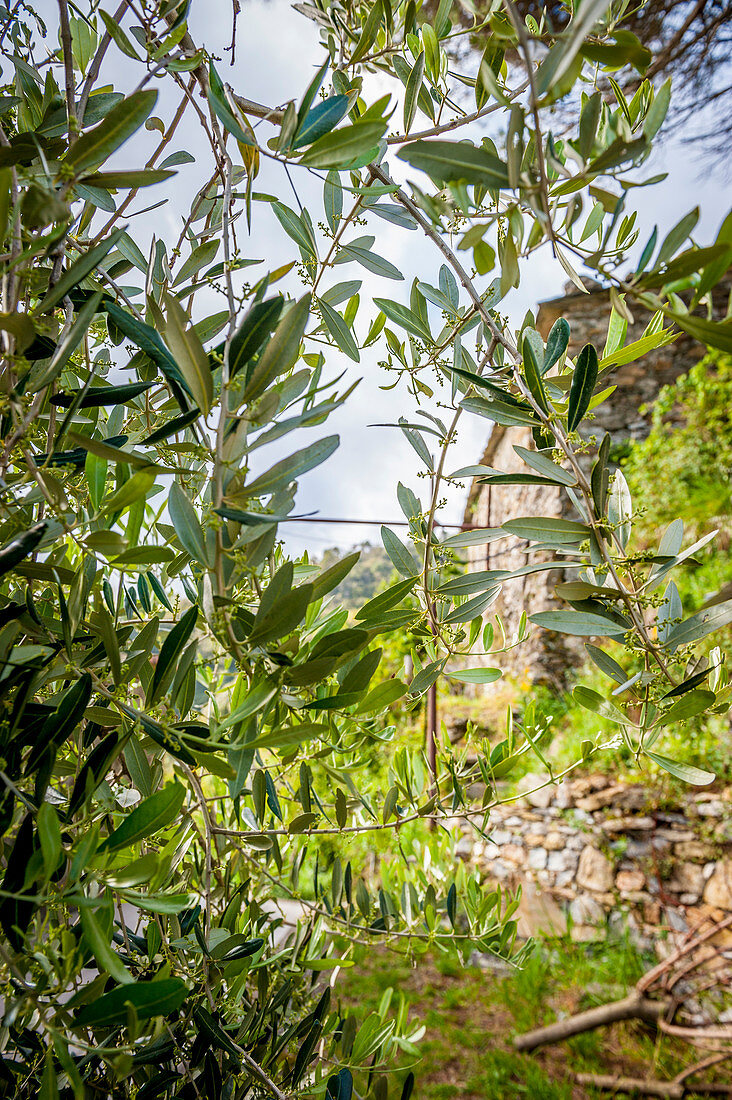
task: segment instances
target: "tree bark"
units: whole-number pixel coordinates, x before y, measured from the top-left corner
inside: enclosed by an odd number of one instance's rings
[[[665,1002],[651,1000],[634,993],[622,999],[598,1006],[547,1026],[518,1036],[514,1040],[515,1049],[522,1051],[530,1051],[542,1045],[559,1042],[578,1034],[618,1021],[636,1018],[655,1024],[664,1015],[668,1007]]]
[[[663,1098],[663,1100],[683,1100],[686,1091],[683,1085],[674,1081],[668,1082],[657,1080],[645,1080],[606,1074],[578,1073],[574,1076],[578,1084],[601,1089],[605,1089],[614,1093],[620,1092],[632,1095],[640,1095]]]
[[[654,1079],[648,1080],[605,1074],[577,1073],[574,1078],[578,1084],[610,1091],[614,1094],[621,1093],[662,1098],[662,1100],[682,1100],[688,1094],[700,1094],[724,1097],[732,1096],[732,1086],[701,1082],[687,1088],[679,1079],[666,1082]]]

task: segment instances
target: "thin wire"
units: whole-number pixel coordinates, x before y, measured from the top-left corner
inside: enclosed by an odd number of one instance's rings
[[[278,521],[279,525],[294,523],[331,524],[374,526],[402,526],[406,527],[410,525],[408,521],[378,520],[325,517],[321,518],[311,517],[292,517]],[[480,525],[470,524],[448,523],[437,522],[436,526],[446,528],[455,528],[462,531],[467,531],[480,529]]]

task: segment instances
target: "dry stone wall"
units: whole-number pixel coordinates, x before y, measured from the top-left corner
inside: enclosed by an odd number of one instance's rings
[[[521,885],[524,893],[521,913],[525,935],[543,931],[562,933],[569,927],[575,940],[589,940],[604,935],[607,921],[622,921],[646,946],[656,941],[658,926],[665,924],[676,932],[698,925],[704,917],[720,917],[732,912],[732,790],[690,794],[680,803],[659,808],[659,791],[639,785],[624,785],[599,774],[543,788],[544,776],[527,776],[521,784],[528,793],[515,803],[491,809],[488,840],[482,839],[463,821],[457,854],[480,868],[486,878],[509,888]]]

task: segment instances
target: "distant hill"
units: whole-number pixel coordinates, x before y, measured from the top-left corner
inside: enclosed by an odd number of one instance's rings
[[[374,596],[390,579],[395,569],[382,546],[372,545],[367,541],[345,552],[337,548],[330,548],[324,552],[320,562],[322,568],[327,568],[354,551],[360,551],[360,558],[349,574],[334,591],[333,595],[337,601],[353,611]]]

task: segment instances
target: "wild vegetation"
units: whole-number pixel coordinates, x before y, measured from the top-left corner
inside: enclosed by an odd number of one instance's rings
[[[725,353],[732,351],[730,322],[711,319],[708,293],[732,262],[732,217],[709,244],[693,240],[699,212],[684,213],[668,235],[638,224],[632,201],[670,103],[670,84],[643,79],[653,55],[622,23],[630,4],[583,0],[554,31],[521,19],[512,0],[496,0],[473,26],[459,23],[448,0],[429,16],[412,0],[297,5],[320,29],[323,53],[311,83],[283,107],[254,102],[188,29],[185,3],[122,1],[115,11],[60,0],[48,25],[25,3],[5,9],[0,27],[4,85],[0,102],[0,233],[2,237],[2,456],[0,460],[0,673],[2,680],[0,955],[4,1003],[0,1087],[7,1097],[380,1097],[412,1094],[413,1074],[395,1084],[388,1072],[411,1030],[403,1012],[340,1006],[336,983],[358,945],[387,944],[415,959],[436,948],[466,961],[474,950],[520,961],[513,900],[449,858],[444,832],[428,828],[460,811],[483,830],[500,780],[541,748],[535,710],[506,716],[505,736],[470,760],[447,744],[401,742],[391,707],[416,705],[437,680],[485,685],[499,680],[501,652],[516,643],[489,614],[505,572],[462,574],[458,555],[468,544],[520,537],[574,573],[559,593],[567,606],[533,617],[536,625],[591,638],[603,688],[576,687],[574,700],[612,725],[610,737],[584,739],[574,766],[600,752],[621,751],[694,785],[715,777],[668,744],[667,732],[696,716],[725,714],[730,698],[723,653],[712,635],[732,620],[732,600],[685,615],[676,576],[713,536],[685,540],[683,517],[672,517],[657,547],[633,536],[636,509],[623,473],[610,474],[608,437],[589,447],[576,429],[610,393],[603,382],[613,363],[634,361],[681,330]],[[360,360],[364,348],[375,348],[405,404],[395,422],[421,460],[427,493],[394,486],[409,535],[382,529],[383,547],[401,579],[360,607],[339,607],[332,597],[357,555],[321,569],[284,553],[277,525],[295,514],[297,481],[336,452],[339,438],[320,429],[353,391],[335,362]],[[569,357],[565,319],[542,341],[530,313],[516,330],[503,312],[536,250],[550,249],[579,289],[586,269],[612,286],[614,309],[605,345]],[[489,481],[562,486],[577,518],[516,517],[500,528],[437,536],[444,485],[478,473]],[[463,415],[533,429],[523,473],[451,468],[450,447]],[[388,297],[404,275],[375,243],[383,219],[431,244],[435,270]],[[271,212],[291,250],[289,263],[252,274],[246,229]],[[137,239],[132,212],[171,201],[182,221],[177,239]],[[414,662],[411,682],[380,672],[382,641],[406,631]],[[192,128],[205,142],[195,193],[181,195],[175,171],[193,160]],[[454,71],[447,51],[479,27],[490,44]],[[580,111],[572,134],[552,135],[553,106],[574,95]],[[317,180],[323,207],[289,206],[289,182]],[[626,346],[627,301],[650,316],[643,339]],[[383,280],[384,292],[367,299],[353,271],[362,268]],[[280,174],[276,195],[256,189],[264,160]],[[373,852],[386,836],[403,857],[374,868]],[[628,67],[639,77],[631,99],[611,74]],[[287,936],[280,905],[298,901],[294,932]],[[485,136],[484,121],[506,134],[505,146]],[[468,800],[474,780],[486,787],[481,805]],[[524,73],[506,65],[509,50],[524,57]],[[373,95],[373,72],[391,91]]]

